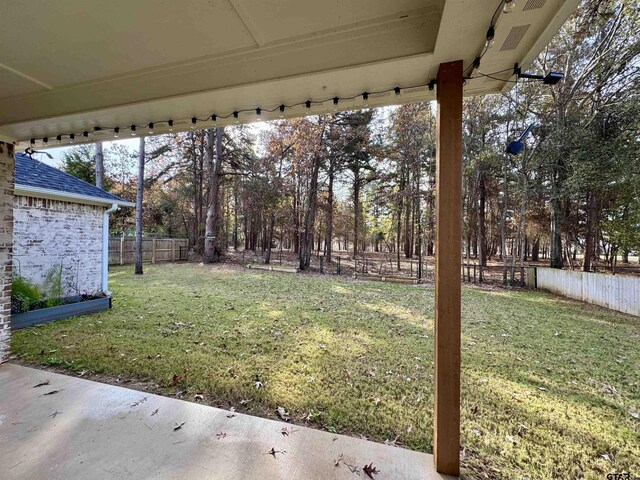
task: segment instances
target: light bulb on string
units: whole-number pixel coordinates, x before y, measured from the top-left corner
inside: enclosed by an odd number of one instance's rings
[[[259,120],[261,117],[262,110],[259,106],[257,109],[256,107],[256,115],[258,118]]]
[[[305,103],[305,106],[308,112],[311,108],[311,104],[312,104],[311,100],[307,100]]]
[[[87,140],[89,136],[89,132],[88,131],[84,131],[83,134],[82,133],[84,139]]]
[[[397,85],[394,89],[395,94],[396,96],[400,96],[401,94],[401,88],[398,86]]]
[[[369,106],[369,96],[368,92],[364,92],[362,95],[363,101],[363,106],[366,108],[370,107]]]
[[[282,104],[279,106],[279,110],[280,112],[279,117],[280,119],[284,119],[285,106],[286,105]]]
[[[136,136],[137,132],[136,131],[136,125],[131,125],[130,128],[131,132],[131,136]]]
[[[506,14],[512,13],[515,7],[515,0],[505,0],[505,3],[503,9],[503,13]]]
[[[495,29],[493,25],[491,25],[487,31],[486,37],[485,48],[486,49],[490,48],[494,45],[495,41],[494,42],[495,33]]]
[[[193,130],[195,130],[197,122],[197,118],[196,117],[192,117],[191,122],[191,127],[189,127]]]
[[[212,114],[211,116],[211,120],[214,126],[217,126],[217,116],[216,114]]]
[[[234,111],[233,114],[234,120],[236,124],[239,124],[240,122],[239,117],[239,113],[238,111]]]
[[[148,133],[149,135],[153,135],[154,133],[154,125],[153,123],[149,123],[148,126],[149,131]]]
[[[42,141],[45,147],[48,143],[48,137],[44,137],[42,140]]]
[[[73,144],[75,141],[75,133],[74,135],[73,133],[69,135],[69,143]]]
[[[339,96],[338,98],[337,96],[333,98],[333,109],[334,113],[337,113],[338,109],[339,100]]]
[[[60,144],[62,139],[62,137],[60,134],[56,136],[56,140],[57,144]]]
[[[120,130],[119,127],[115,127],[114,130],[114,132],[113,137],[115,138],[119,138],[119,134]]]
[[[169,132],[173,132],[174,130],[174,124],[173,120],[168,120],[168,128]]]

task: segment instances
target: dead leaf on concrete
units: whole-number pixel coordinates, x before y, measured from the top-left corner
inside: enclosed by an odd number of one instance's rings
[[[220,440],[226,437],[228,435],[224,432],[221,431],[216,434],[217,439]]]
[[[157,414],[159,410],[159,408],[156,408],[151,414],[151,416],[153,416]]]
[[[33,386],[33,388],[37,388],[43,386],[49,385],[50,384],[50,380],[46,380]]]
[[[54,418],[58,415],[62,413],[62,412],[55,410],[52,414],[48,415],[52,418]]]
[[[180,423],[181,424],[176,423],[173,429],[175,431],[181,429],[182,427],[186,422],[187,421],[184,421]]]
[[[369,477],[369,478],[374,479],[373,475],[377,474],[381,473],[380,472],[377,468],[373,466],[372,461],[369,465],[365,465],[363,468],[364,473]]]
[[[64,389],[57,389],[50,391],[41,395],[42,396],[51,395],[56,394],[63,390]]]
[[[292,427],[285,427],[281,429],[281,434],[284,436],[288,436],[292,433],[293,433],[299,430],[297,430]]]
[[[148,397],[144,396],[146,397],[143,397],[132,404],[131,403],[130,408],[133,408],[147,401]]]
[[[277,454],[284,454],[287,452],[283,450],[275,450],[275,449],[273,446],[272,449],[266,453],[272,455],[275,459]]]

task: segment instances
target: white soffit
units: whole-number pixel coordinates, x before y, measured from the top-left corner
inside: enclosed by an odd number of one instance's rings
[[[439,63],[463,60],[465,68],[482,52],[489,23],[500,2],[496,0],[197,0],[166,1],[150,0],[66,0],[60,3],[43,0],[3,1],[0,37],[0,140],[18,141],[92,130],[96,127],[119,127],[124,131],[131,124],[144,125],[155,121],[158,134],[168,130],[160,121],[174,119],[176,130],[189,129],[191,117],[205,118],[214,113],[224,115],[236,110],[277,107],[312,100],[328,100],[323,104],[313,104],[311,114],[332,111],[331,98],[419,85],[423,87],[403,90],[402,96],[391,93],[370,96],[369,105],[378,106],[433,99],[433,92],[423,86],[435,78]],[[496,15],[495,44],[483,57],[480,72],[491,73],[507,69],[493,79],[484,77],[466,81],[465,94],[477,95],[509,89],[510,70],[516,62],[527,68],[576,7],[578,0],[517,0],[513,13]],[[362,100],[340,101],[339,109],[362,108]],[[285,111],[286,116],[299,116],[308,113],[303,105]],[[241,113],[240,122],[256,121],[255,113]],[[90,139],[111,138],[111,133],[97,131]],[[263,119],[276,118],[277,113],[263,115]]]

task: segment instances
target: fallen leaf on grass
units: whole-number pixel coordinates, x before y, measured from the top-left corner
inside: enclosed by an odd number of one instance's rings
[[[180,423],[181,424],[176,423],[173,429],[175,431],[181,429],[182,427],[186,422],[187,421],[184,421]]]
[[[41,395],[41,396],[52,395],[58,393],[64,389],[56,389],[51,391],[50,391]]]
[[[601,454],[600,456],[606,460],[611,463],[613,463],[611,456],[608,454]]]
[[[363,468],[364,473],[370,478],[373,479],[373,475],[377,474],[381,473],[380,472],[377,468],[373,466],[372,461],[369,465],[365,465]]]
[[[638,419],[640,419],[640,413],[636,412],[630,412],[630,414],[633,418]]]
[[[290,421],[290,417],[288,412],[286,412],[285,408],[281,406],[278,406],[277,409],[277,414],[279,418],[285,421]]]
[[[46,380],[33,386],[33,388],[37,388],[43,386],[49,385],[50,384],[50,380]]]

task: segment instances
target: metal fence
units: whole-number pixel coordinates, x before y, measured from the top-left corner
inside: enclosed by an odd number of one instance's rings
[[[142,258],[144,263],[168,262],[188,259],[188,239],[178,238],[161,238],[143,237],[142,242]],[[131,264],[135,262],[135,238],[131,237],[111,237],[109,240],[109,265],[120,265]]]

